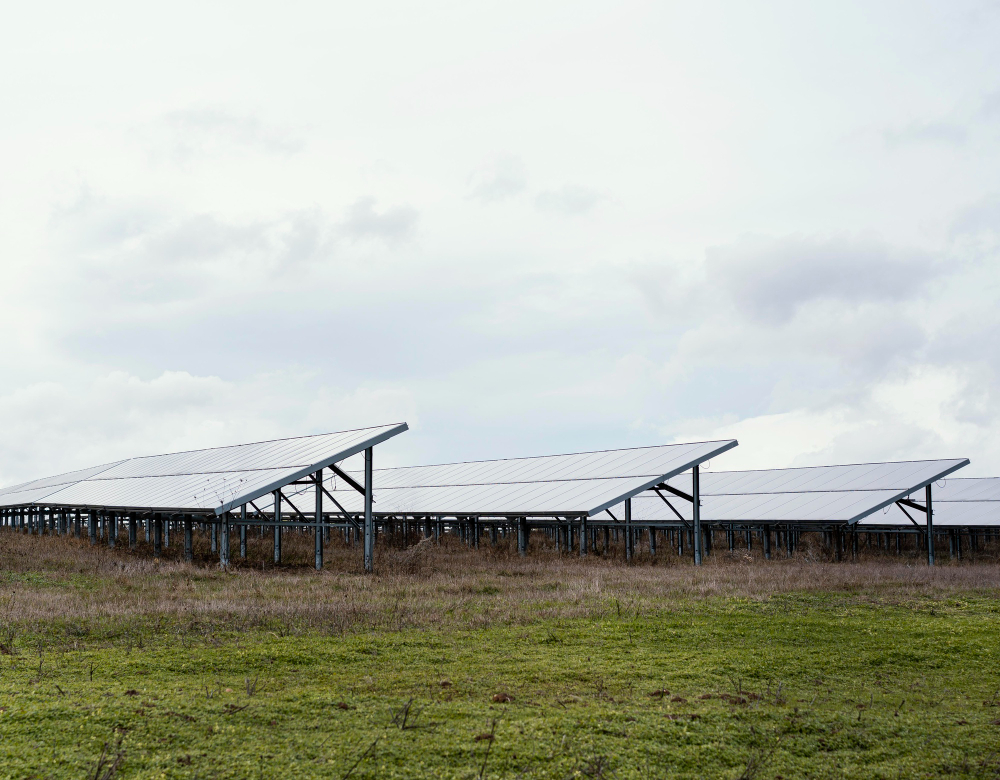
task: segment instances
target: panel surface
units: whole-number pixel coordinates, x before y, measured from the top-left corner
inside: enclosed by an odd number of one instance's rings
[[[922,500],[922,487],[940,480],[944,486],[957,481],[942,478],[969,463],[967,459],[862,464],[732,472],[703,472],[701,476],[702,520],[710,522],[817,522],[852,523],[879,511],[886,505],[893,506],[895,501],[913,494],[914,499]],[[633,516],[638,520],[675,522],[678,518],[662,499],[647,494],[633,500]],[[691,517],[691,504],[685,500],[665,494],[671,505],[688,521]],[[668,484],[686,493],[691,491],[690,474],[683,474],[669,480]]]
[[[362,429],[161,455],[139,457],[25,483],[0,491],[0,507],[45,502],[57,505],[144,509],[212,510],[219,512],[256,497],[303,475],[340,461],[406,430],[406,423]]]
[[[640,492],[651,485],[737,446],[734,439],[608,451],[374,470],[376,509],[378,513],[423,514],[568,515],[595,514]],[[348,512],[360,512],[362,497],[341,480],[329,479],[325,486]],[[301,511],[311,511],[311,496],[291,499]],[[327,498],[323,511],[338,511]],[[351,475],[361,483],[361,475],[355,472]]]
[[[935,526],[944,528],[961,526],[1000,527],[1000,478],[950,478],[934,485],[932,496]],[[861,526],[890,526],[913,527],[912,523],[898,507],[894,506],[885,511],[876,513],[862,521]],[[908,508],[909,513],[920,526],[925,523],[923,513]],[[913,497],[923,503],[923,496]]]

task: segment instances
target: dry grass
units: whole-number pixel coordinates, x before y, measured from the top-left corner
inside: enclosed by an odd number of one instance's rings
[[[0,626],[72,638],[102,633],[113,637],[154,624],[168,630],[199,628],[207,633],[265,627],[282,635],[310,629],[331,633],[449,626],[468,628],[576,617],[596,617],[613,613],[644,614],[708,598],[763,600],[781,593],[832,593],[859,602],[900,603],[966,594],[1000,595],[1000,566],[994,563],[945,565],[930,569],[915,557],[901,559],[872,555],[855,562],[832,563],[820,560],[807,548],[797,557],[765,561],[758,555],[715,553],[700,569],[668,552],[655,562],[641,556],[630,566],[617,557],[560,555],[542,545],[521,559],[507,542],[473,551],[449,536],[439,545],[427,542],[405,549],[380,544],[374,576],[361,574],[360,550],[336,544],[327,547],[325,571],[311,571],[312,537],[291,532],[283,542],[287,565],[277,568],[266,562],[272,550],[268,538],[251,538],[250,562],[222,573],[211,561],[206,537],[196,536],[196,563],[152,559],[144,544],[137,553],[90,546],[86,540],[30,536],[8,531],[0,533]]]

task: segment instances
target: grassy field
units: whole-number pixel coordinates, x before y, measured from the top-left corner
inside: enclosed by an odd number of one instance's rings
[[[984,563],[942,566],[932,571],[914,561],[872,558],[838,565],[801,558],[768,562],[718,555],[700,570],[670,557],[655,565],[557,556],[542,550],[523,561],[506,549],[472,552],[454,543],[404,550],[380,549],[376,576],[360,575],[357,551],[331,548],[323,574],[308,571],[309,539],[287,541],[287,568],[254,565],[221,573],[204,561],[193,566],[89,546],[72,539],[39,538],[0,532],[0,774],[20,778],[259,778],[314,777],[597,778],[1000,777],[1000,566]]]

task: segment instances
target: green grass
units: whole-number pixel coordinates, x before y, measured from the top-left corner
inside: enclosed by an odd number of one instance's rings
[[[864,593],[792,592],[760,600],[732,597],[662,599],[656,608],[633,611],[613,597],[594,615],[469,627],[438,626],[332,634],[312,626],[283,635],[261,628],[232,631],[179,617],[141,616],[122,626],[37,621],[14,640],[15,655],[0,655],[0,772],[4,777],[91,778],[106,742],[111,756],[124,751],[116,777],[175,778],[603,777],[607,778],[1000,777],[1000,606],[991,596],[966,592],[899,602]],[[50,587],[22,576],[18,588]],[[496,694],[509,694],[512,702],[494,702]]]

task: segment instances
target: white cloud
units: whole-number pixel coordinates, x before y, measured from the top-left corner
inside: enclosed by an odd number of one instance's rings
[[[970,388],[968,380],[953,370],[924,365],[912,367],[872,386],[862,398],[850,405],[838,404],[813,409],[805,408],[737,420],[691,421],[676,440],[737,438],[741,446],[719,458],[713,470],[724,470],[963,457],[990,462],[1000,456],[1000,448],[988,428],[961,418],[961,402]]]
[[[887,146],[894,148],[909,144],[928,143],[959,147],[966,145],[968,138],[968,131],[964,126],[954,123],[938,121],[936,122],[913,122],[899,129],[886,130],[884,135]]]
[[[750,317],[773,324],[785,323],[804,307],[820,302],[833,301],[848,307],[871,301],[897,301],[912,298],[939,274],[952,270],[924,252],[897,250],[874,238],[841,236],[826,238],[795,236],[777,239],[751,235],[730,246],[709,248],[707,270],[711,282],[728,291],[739,308]]]
[[[519,157],[504,154],[499,156],[487,165],[474,172],[468,177],[469,197],[484,204],[503,201],[522,193],[527,188],[527,175],[523,161]]]
[[[407,206],[395,206],[380,212],[375,211],[376,198],[366,197],[358,200],[348,210],[342,228],[344,235],[354,240],[377,238],[393,244],[413,237],[419,215],[415,208]]]
[[[602,201],[606,199],[606,195],[591,189],[577,185],[566,185],[555,190],[547,190],[540,193],[536,198],[536,204],[540,210],[553,212],[568,216],[582,215],[589,212]]]
[[[285,157],[301,152],[304,146],[303,140],[290,131],[268,126],[256,116],[227,111],[217,107],[195,107],[166,112],[154,127],[147,130],[153,145],[152,159],[156,160],[162,147],[173,162],[185,165],[197,159],[209,159],[214,156],[231,154],[235,151],[246,153],[258,152]],[[161,145],[155,138],[157,129],[166,129],[166,137]]]
[[[7,84],[8,115],[0,127],[0,323],[0,421],[9,431],[1,476],[8,480],[143,452],[408,419],[414,429],[382,457],[418,462],[646,444],[704,434],[745,438],[733,456],[762,466],[796,461],[969,454],[981,473],[1000,473],[1000,456],[993,444],[1000,373],[997,190],[1000,144],[990,106],[998,84],[1000,18],[968,19],[975,0],[908,9],[901,35],[898,9],[852,1],[793,13],[739,3],[607,7],[513,2],[455,17],[455,8],[306,4],[290,15],[247,6],[236,29],[229,13],[183,0],[164,15],[137,4],[129,13],[107,13],[96,7],[18,5],[0,32],[0,68],[21,76]]]

